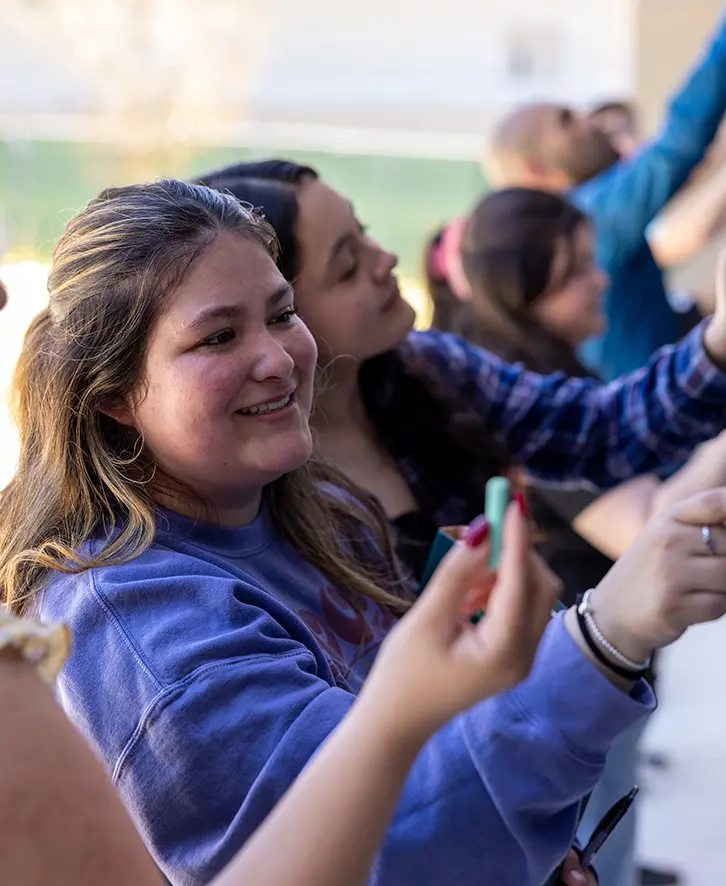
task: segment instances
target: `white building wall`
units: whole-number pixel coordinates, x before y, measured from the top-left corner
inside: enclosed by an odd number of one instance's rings
[[[267,60],[254,91],[256,101],[268,107],[347,108],[428,107],[469,108],[480,105],[506,105],[529,98],[546,97],[573,102],[588,102],[602,96],[631,94],[635,86],[633,0],[526,0],[441,0],[437,3],[414,0],[366,0],[364,6],[355,5],[356,14],[346,15],[341,0],[280,0]],[[535,58],[530,73],[514,70],[513,52],[529,45]]]
[[[380,138],[391,144],[390,132],[456,133],[481,138],[495,119],[513,103],[539,97],[584,104],[603,97],[631,95],[635,88],[635,0],[505,0],[340,0],[264,0],[266,42],[258,70],[251,82],[227,84],[239,96],[240,130],[229,137],[256,140],[255,127],[262,130],[262,140],[289,127],[293,143],[312,127],[348,128],[355,138],[366,139],[360,130],[381,131]],[[22,130],[27,117],[29,136],[34,134],[33,124],[60,128],[64,137],[71,137],[74,124],[52,119],[55,114],[73,120],[98,101],[93,84],[80,82],[71,65],[59,63],[27,43],[19,43],[4,20],[0,5],[0,126]],[[200,67],[214,46],[202,48],[188,63]],[[462,141],[452,154],[469,152],[472,142]],[[241,12],[238,25],[243,35],[246,21]],[[331,132],[323,132],[321,140],[331,139]]]

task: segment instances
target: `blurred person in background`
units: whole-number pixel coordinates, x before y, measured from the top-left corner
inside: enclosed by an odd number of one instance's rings
[[[637,110],[633,102],[613,100],[602,102],[591,109],[589,113],[589,119],[597,125],[600,130],[606,134],[622,159],[630,159],[637,153],[641,145],[638,124]]]
[[[494,130],[485,168],[493,187],[520,186],[571,194],[573,200],[593,219],[599,263],[611,278],[604,306],[609,326],[603,335],[587,343],[583,355],[602,379],[609,380],[644,364],[657,347],[678,340],[681,330],[678,316],[668,302],[662,268],[674,262],[674,256],[662,250],[655,257],[646,237],[650,225],[701,162],[718,131],[726,106],[726,19],[722,19],[704,55],[670,104],[663,130],[656,139],[625,160],[597,122],[562,105],[544,103],[522,106],[506,117]]]
[[[726,131],[722,125],[704,159],[693,172],[686,183],[648,227],[647,238],[657,262],[671,278],[673,270],[683,265],[694,266],[693,258],[700,256],[715,239],[723,243],[722,233],[726,219]],[[611,101],[600,104],[591,110],[589,116],[608,136],[618,152],[625,159],[634,157],[642,146],[637,107],[631,102]],[[681,334],[686,334],[701,318],[713,312],[713,261],[711,261],[711,278],[703,284],[687,288],[671,286],[666,290],[670,305],[678,314]]]

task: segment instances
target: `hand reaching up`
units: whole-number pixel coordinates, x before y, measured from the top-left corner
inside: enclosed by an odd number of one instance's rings
[[[701,493],[667,508],[651,521],[633,545],[619,560],[591,595],[592,614],[599,630],[619,652],[637,662],[644,661],[653,650],[674,642],[692,625],[718,619],[726,613],[726,487]]]
[[[386,639],[361,696],[360,703],[375,708],[376,716],[387,719],[394,733],[418,736],[431,734],[453,716],[488,697],[514,686],[528,675],[561,584],[532,550],[525,518],[516,503],[509,506],[505,520],[499,573],[495,576],[488,567],[489,547],[485,540],[486,528],[480,517],[444,559],[419,600]],[[469,620],[470,614],[486,607],[486,616],[474,626]]]

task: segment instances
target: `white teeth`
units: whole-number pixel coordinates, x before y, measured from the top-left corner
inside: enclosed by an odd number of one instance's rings
[[[285,407],[290,403],[292,395],[288,395],[283,399],[276,402],[238,410],[242,415],[253,415],[266,413],[272,411],[276,411]]]

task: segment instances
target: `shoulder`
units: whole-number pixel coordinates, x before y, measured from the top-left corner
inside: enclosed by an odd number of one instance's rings
[[[277,654],[300,648],[300,640],[309,640],[308,634],[295,615],[252,577],[207,558],[166,546],[162,540],[129,562],[92,569],[77,575],[60,575],[51,582],[42,598],[43,615],[66,621],[77,640],[78,659],[115,668],[128,666],[138,668],[157,689],[175,683],[202,666],[226,658]]]
[[[404,346],[404,356],[421,362],[434,373],[446,377],[457,377],[463,372],[500,371],[507,365],[492,353],[472,344],[460,336],[431,329],[423,331],[415,331],[409,334]]]
[[[625,163],[622,160],[603,172],[580,185],[567,195],[569,200],[576,206],[586,213],[595,215],[600,211],[609,208],[611,202],[608,198],[611,193],[612,183],[620,177],[625,167]]]

